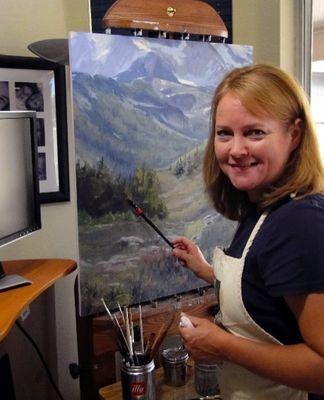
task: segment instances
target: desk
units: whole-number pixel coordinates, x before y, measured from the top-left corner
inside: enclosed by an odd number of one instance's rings
[[[77,268],[76,262],[68,259],[41,259],[37,260],[26,260],[8,261],[2,262],[4,270],[7,274],[18,274],[32,281],[32,284],[26,286],[14,288],[0,293],[0,342],[4,339],[19,316],[24,308],[25,308],[44,291],[52,285],[59,279],[69,274]]]

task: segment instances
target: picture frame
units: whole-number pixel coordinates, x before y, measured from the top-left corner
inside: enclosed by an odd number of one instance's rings
[[[38,161],[40,192],[41,203],[61,202],[70,200],[67,125],[66,86],[65,66],[35,57],[29,57],[6,55],[0,55],[0,110],[36,110],[36,124],[38,148]]]

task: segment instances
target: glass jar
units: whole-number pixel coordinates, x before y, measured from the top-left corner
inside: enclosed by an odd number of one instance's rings
[[[206,397],[211,397],[219,394],[219,388],[217,376],[218,366],[214,364],[205,364],[195,363],[194,374],[195,389],[197,393],[201,396]]]

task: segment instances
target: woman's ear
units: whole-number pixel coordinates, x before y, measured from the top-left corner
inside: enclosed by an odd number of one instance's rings
[[[291,136],[291,144],[292,148],[291,151],[295,150],[299,145],[302,137],[302,133],[304,129],[304,123],[302,119],[300,118],[296,118],[294,122],[291,125],[289,129],[289,133]]]

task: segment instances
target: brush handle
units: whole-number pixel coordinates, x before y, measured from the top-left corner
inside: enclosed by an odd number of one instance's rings
[[[156,231],[159,235],[172,249],[175,247],[165,236],[159,229],[144,213],[142,209],[135,204],[132,200],[128,199],[128,203],[133,207],[136,212],[137,216],[141,217]]]
[[[172,315],[171,315],[170,319],[163,324],[158,333],[152,346],[150,354],[150,358],[153,359],[157,353],[162,342],[166,336],[168,331],[172,324],[175,318],[175,313]]]
[[[143,213],[139,214],[149,225],[153,228],[166,243],[167,243],[173,250],[174,246],[165,236],[153,222],[142,212]]]
[[[153,333],[150,333],[149,337],[146,343],[145,349],[144,351],[145,355],[149,356],[152,348],[152,346],[155,340],[156,334],[152,332]]]

